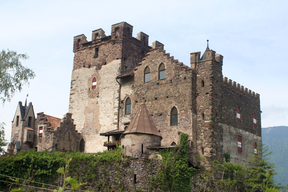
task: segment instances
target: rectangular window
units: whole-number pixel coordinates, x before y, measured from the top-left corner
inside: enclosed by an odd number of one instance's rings
[[[43,135],[43,127],[39,127],[39,137],[42,137]]]
[[[160,80],[165,79],[165,70],[161,71],[159,73],[159,78]]]
[[[237,136],[237,141],[238,153],[242,153],[242,137],[241,136]]]
[[[171,115],[171,125],[178,125],[178,115],[177,114],[175,115]]]
[[[17,116],[16,119],[16,125],[18,128],[19,122],[19,116]]]
[[[145,83],[148,82],[150,82],[150,73],[146,73],[148,74],[145,74],[145,78],[143,79],[145,79]]]
[[[28,123],[28,127],[31,127],[32,125],[32,118],[33,117],[29,116]]]
[[[131,104],[126,104],[126,109],[125,114],[131,114]]]

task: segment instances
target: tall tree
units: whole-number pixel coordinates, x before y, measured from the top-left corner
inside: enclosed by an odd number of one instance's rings
[[[28,59],[28,55],[26,54],[19,54],[18,55],[16,51],[10,51],[9,48],[6,52],[6,50],[2,50],[0,54],[0,99],[4,105],[5,101],[10,101],[16,91],[21,91],[22,88],[24,84],[28,83],[28,79],[33,79],[35,76],[34,72],[30,69],[25,67],[21,64],[20,59],[24,60]]]
[[[253,155],[253,156],[249,161],[247,164],[246,169],[246,177],[245,182],[246,190],[249,191],[264,191],[267,189],[271,190],[274,189],[278,189],[283,188],[285,187],[275,184],[273,180],[273,176],[277,174],[273,169],[275,165],[268,162],[269,158],[266,158],[273,152],[268,152],[268,146],[263,145],[265,146],[260,145],[257,149],[257,155]]]
[[[6,101],[10,101],[16,91],[21,91],[24,84],[29,83],[28,81],[29,79],[33,79],[35,76],[34,72],[30,69],[25,67],[21,64],[20,59],[21,59],[25,60],[29,58],[27,54],[19,54],[18,55],[16,51],[10,51],[9,48],[6,52],[6,50],[2,50],[0,53],[0,99],[3,105]],[[5,124],[0,122],[0,152],[4,152],[3,146],[6,146],[7,144],[4,137],[4,126]]]

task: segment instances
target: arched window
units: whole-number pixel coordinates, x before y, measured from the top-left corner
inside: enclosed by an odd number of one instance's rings
[[[80,142],[80,147],[79,148],[80,152],[84,152],[85,146],[85,142],[83,138],[82,138]]]
[[[150,68],[147,66],[144,71],[144,82],[147,83],[145,82],[150,82]]]
[[[239,107],[237,107],[237,113],[236,114],[237,122],[241,122],[241,118],[240,111]]]
[[[170,124],[173,125],[178,125],[178,112],[176,107],[173,107],[171,111],[171,120]]]
[[[257,121],[255,113],[253,115],[253,124],[256,129],[257,126]]]
[[[165,79],[165,66],[162,62],[162,64],[160,64],[159,69],[159,80]]]
[[[95,89],[97,84],[97,81],[95,77],[94,77],[92,81],[92,89]]]
[[[254,155],[258,155],[257,147],[257,143],[255,141],[254,148]]]
[[[125,114],[131,114],[131,99],[129,97],[126,99],[125,106]]]
[[[204,87],[205,85],[205,83],[203,79],[201,82],[201,87]]]

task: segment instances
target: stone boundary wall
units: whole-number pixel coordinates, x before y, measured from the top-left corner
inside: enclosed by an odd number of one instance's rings
[[[118,191],[136,191],[159,192],[162,190],[153,188],[148,180],[151,180],[153,175],[157,174],[159,167],[159,160],[151,159],[129,159],[126,161],[124,160],[120,162],[102,162],[94,163],[98,165],[86,165],[85,162],[81,162],[79,167],[77,163],[76,171],[69,172],[72,177],[77,177],[83,182],[87,182],[86,186],[81,189],[83,190],[84,188],[94,192],[103,191],[109,192]],[[208,191],[216,191],[222,192],[223,190],[220,186],[216,184],[215,180],[209,178],[207,183],[207,178],[201,177],[202,172],[201,170],[195,175],[194,175],[191,181],[191,192],[198,192],[203,191],[204,187]],[[227,190],[233,192],[244,191],[243,186],[241,182],[238,183],[240,184]],[[61,177],[53,182],[59,185],[62,181]],[[73,161],[70,165],[71,169],[73,166]],[[86,179],[89,177],[91,179]]]

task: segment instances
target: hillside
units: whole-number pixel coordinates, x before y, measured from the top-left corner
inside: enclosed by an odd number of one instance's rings
[[[262,128],[262,142],[269,147],[269,151],[273,152],[270,156],[271,159],[269,160],[270,162],[275,164],[276,167],[275,170],[279,174],[275,176],[275,182],[286,186],[288,183],[288,162],[286,158],[288,157],[288,144],[287,140],[288,136],[288,126],[277,126],[279,127],[274,127]]]

